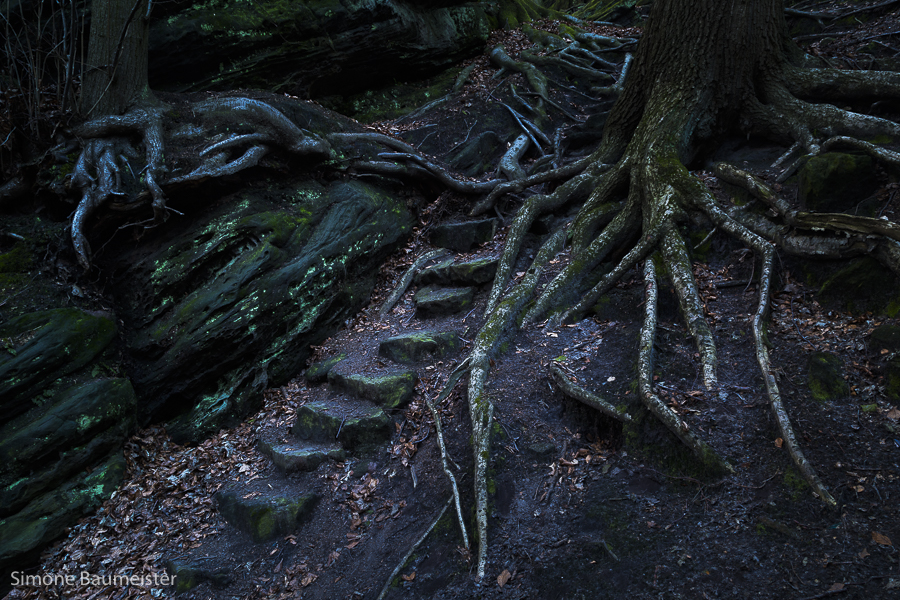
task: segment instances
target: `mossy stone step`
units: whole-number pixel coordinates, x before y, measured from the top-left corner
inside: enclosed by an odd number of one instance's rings
[[[327,459],[342,461],[345,457],[345,451],[338,443],[315,443],[311,442],[297,443],[277,443],[261,439],[258,443],[258,448],[261,453],[267,456],[280,471],[286,474],[301,471],[310,471],[314,470]]]
[[[396,372],[383,375],[370,376],[359,374],[349,374],[336,370],[331,370],[328,376],[328,381],[336,390],[368,400],[388,409],[398,408],[406,404],[412,398],[417,377],[416,373],[412,371]]]
[[[335,356],[313,364],[305,371],[305,377],[309,383],[317,384],[326,382],[328,374],[337,364],[346,358],[346,354],[342,353]]]
[[[472,304],[474,296],[474,289],[470,287],[460,288],[438,288],[429,286],[418,291],[414,298],[417,310],[416,314],[420,317],[443,316],[460,312],[469,308]]]
[[[454,332],[424,331],[417,331],[388,338],[380,342],[379,349],[379,355],[399,363],[410,364],[426,360],[441,358],[458,350],[461,345],[458,334]]]
[[[451,257],[418,273],[415,281],[417,285],[428,285],[433,284],[453,286],[465,286],[480,285],[490,282],[494,279],[499,261],[498,258],[487,257],[463,262],[455,262]]]
[[[296,531],[303,517],[311,511],[318,499],[315,494],[309,493],[294,497],[277,495],[273,496],[260,496],[245,498],[243,492],[234,489],[217,492],[215,496],[220,513],[226,521],[238,529],[246,533],[257,543],[267,542]]]
[[[218,565],[210,565],[208,561],[193,563],[182,560],[168,559],[166,563],[166,571],[169,576],[175,579],[175,592],[180,594],[190,590],[202,583],[208,581],[218,587],[224,587],[233,581],[233,573],[226,567]]]
[[[300,441],[308,440],[315,442],[340,442],[347,450],[366,445],[380,443],[390,438],[392,432],[391,421],[381,408],[365,401],[342,399],[328,401],[312,401],[305,404],[297,410],[297,420],[292,429],[293,436]]]
[[[476,245],[489,241],[494,237],[499,219],[492,218],[483,220],[454,223],[446,223],[435,227],[431,235],[431,242],[436,246],[462,252],[467,252]]]

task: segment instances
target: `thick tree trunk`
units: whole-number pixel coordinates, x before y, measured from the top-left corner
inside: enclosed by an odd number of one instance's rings
[[[148,47],[149,33],[147,17],[148,0],[94,0],[93,13],[82,101],[82,110],[89,117],[123,113],[139,101],[149,97],[148,74]]]
[[[748,97],[761,97],[760,82],[778,73],[784,63],[786,34],[782,0],[656,0],[622,94],[613,109],[608,120],[607,142],[621,153],[634,136],[640,123],[648,124],[647,113],[657,113],[660,118],[671,110],[683,113],[685,131],[676,142],[681,160],[689,161],[699,145],[734,125]]]

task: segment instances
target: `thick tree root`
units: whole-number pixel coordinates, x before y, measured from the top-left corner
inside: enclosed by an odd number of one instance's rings
[[[653,363],[652,356],[657,327],[658,286],[655,266],[652,260],[647,259],[644,264],[645,295],[644,318],[640,335],[638,367],[638,376],[639,392],[644,405],[707,466],[721,472],[734,473],[733,467],[693,433],[685,422],[658,397],[653,390]]]

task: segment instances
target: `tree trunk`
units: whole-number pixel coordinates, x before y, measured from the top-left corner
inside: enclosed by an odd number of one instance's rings
[[[749,96],[765,101],[760,85],[765,78],[778,77],[785,58],[784,43],[787,39],[782,0],[656,0],[622,94],[613,109],[608,120],[607,140],[621,152],[635,134],[639,124],[647,121],[648,112],[657,113],[675,110],[685,112],[683,125],[685,129],[677,143],[679,156],[685,161],[691,160],[698,145],[734,126]]]
[[[149,30],[147,16],[148,0],[94,0],[93,13],[82,101],[82,111],[89,117],[123,113],[137,102],[148,98],[150,94],[148,82],[148,50]]]

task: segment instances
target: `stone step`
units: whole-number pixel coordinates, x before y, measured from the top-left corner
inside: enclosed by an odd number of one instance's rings
[[[381,340],[379,347],[379,355],[398,363],[411,364],[426,360],[432,361],[457,351],[462,346],[457,332],[421,331],[416,331]]]
[[[474,289],[470,287],[460,288],[438,288],[430,286],[418,291],[414,298],[416,305],[416,316],[423,317],[443,316],[460,312],[471,307],[474,296]]]
[[[382,375],[347,374],[339,370],[331,370],[328,376],[328,381],[337,391],[363,398],[387,409],[393,409],[405,405],[413,396],[417,375],[414,371],[395,372]]]
[[[261,453],[267,456],[280,471],[285,474],[302,471],[313,471],[327,459],[338,461],[344,460],[346,452],[337,442],[328,443],[320,442],[277,442],[261,439],[258,442],[258,448]]]
[[[311,511],[319,497],[312,493],[297,496],[273,494],[269,495],[262,495],[246,498],[247,491],[234,488],[229,490],[217,492],[215,496],[219,512],[227,522],[250,536],[255,543],[264,543],[296,531],[303,517]]]
[[[432,230],[431,241],[433,245],[461,252],[467,252],[477,245],[491,240],[495,234],[499,219],[493,218],[476,221],[468,221],[456,223],[447,223],[439,225]]]
[[[328,374],[335,366],[346,358],[346,354],[342,353],[335,356],[313,364],[306,370],[304,375],[308,382],[313,384],[324,383],[327,379]]]
[[[291,433],[298,441],[307,441],[331,443],[336,441],[342,444],[344,448],[351,450],[361,446],[380,443],[389,439],[392,433],[391,421],[382,408],[361,400],[341,398],[333,398],[326,401],[310,401],[297,409],[297,419]]]
[[[468,261],[456,262],[450,257],[419,272],[414,280],[417,285],[429,285],[434,284],[450,286],[470,286],[486,284],[493,281],[499,262],[499,258],[487,257]]]

